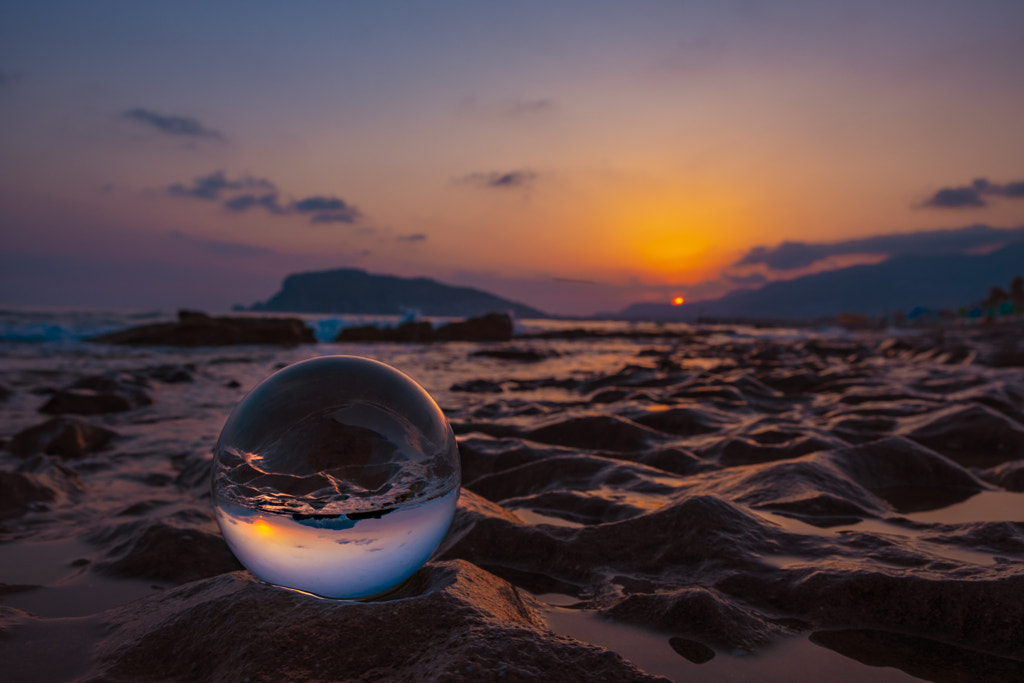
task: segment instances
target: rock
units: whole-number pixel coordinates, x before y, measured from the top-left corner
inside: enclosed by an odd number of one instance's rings
[[[533,590],[525,575],[544,577],[580,587],[599,585],[621,575],[656,577],[659,585],[672,585],[676,582],[691,582],[695,571],[705,577],[719,567],[743,574],[764,572],[761,554],[783,553],[790,554],[813,552],[815,547],[784,531],[776,525],[715,496],[693,495],[638,516],[620,521],[576,528],[517,524],[494,514],[479,517],[446,540],[442,557],[463,559],[485,564],[494,574],[516,576],[516,583]]]
[[[936,451],[963,466],[989,467],[1017,459],[1024,453],[1024,426],[987,406],[963,404],[900,421],[901,425],[897,433]]]
[[[96,569],[112,576],[158,580],[182,583],[242,569],[224,541],[209,513],[197,511],[190,515],[179,513],[175,516],[157,520],[148,519],[120,524],[92,536],[92,540],[108,546],[105,558],[96,564]]]
[[[0,470],[0,519],[16,517],[30,511],[38,504],[65,503],[84,490],[81,480],[74,471],[45,456],[36,456],[20,464],[15,470]]]
[[[190,383],[194,382],[194,378],[193,374],[196,369],[194,365],[190,364],[183,365],[179,364],[163,364],[147,369],[146,373],[148,377],[164,383],[172,384],[179,383]]]
[[[676,590],[653,593],[635,593],[602,612],[612,618],[692,638],[701,646],[705,655],[710,651],[713,658],[714,654],[705,643],[728,651],[738,649],[753,651],[782,635],[790,635],[792,631],[779,625],[763,614],[745,607],[711,589],[699,586],[687,586]],[[698,648],[691,647],[686,649],[696,655]]]
[[[137,408],[150,405],[154,402],[144,390],[145,381],[132,376],[114,375],[112,376],[92,376],[83,378],[69,386],[53,393],[48,401],[40,408],[40,412],[52,414],[70,413],[88,415],[128,411]]]
[[[435,339],[442,341],[503,342],[511,339],[513,332],[513,322],[510,315],[503,313],[489,313],[483,316],[471,318],[442,325],[435,332]]]
[[[192,347],[197,346],[217,346],[241,344],[265,344],[290,346],[305,343],[315,343],[316,339],[312,330],[298,318],[212,317],[204,313],[181,310],[176,323],[158,323],[139,326],[90,338],[93,342],[123,345],[160,345]]]
[[[885,500],[897,510],[904,513],[938,508],[966,499],[986,487],[969,472],[945,457],[905,438],[894,437],[814,456],[818,462],[829,463],[875,495]]]
[[[538,362],[556,354],[545,354],[533,349],[503,348],[497,349],[484,349],[476,351],[470,354],[470,358],[481,357],[529,363]]]
[[[991,470],[985,475],[987,480],[997,485],[1010,491],[1020,492],[1024,492],[1024,459],[1014,461],[1005,463]]]
[[[1024,681],[1024,661],[996,656],[948,643],[902,633],[870,629],[841,629],[815,632],[810,636],[811,642],[873,667],[894,667],[920,679],[942,683],[952,683],[962,681]]]
[[[650,445],[664,439],[664,434],[626,419],[610,415],[592,415],[575,417],[536,428],[526,433],[524,437],[537,442],[583,449],[623,452],[643,450]]]
[[[796,519],[815,526],[824,527],[855,523],[866,518],[880,516],[887,511],[885,504],[848,476],[826,462],[820,462],[820,454],[793,461],[782,461],[756,467],[743,468],[736,471],[724,470],[709,476],[707,488],[742,504]]]
[[[458,439],[463,481],[469,483],[482,476],[521,465],[545,457],[545,452],[528,448],[519,439],[494,439],[476,436]]]
[[[326,600],[260,583],[244,571],[193,583],[103,614],[110,635],[97,646],[97,664],[91,675],[106,681],[165,680],[331,681],[364,679],[417,681],[424,680],[467,681],[487,680],[644,681],[665,680],[646,675],[611,652],[567,638],[554,636],[546,629],[537,602],[500,579],[466,562],[430,563],[387,599],[365,602]]]
[[[1000,572],[998,567],[978,567],[955,574],[944,569],[907,571],[895,569],[890,563],[880,563],[871,569],[855,569],[849,566],[813,566],[791,569],[785,578],[735,574],[718,582],[715,587],[723,593],[765,610],[789,614],[810,622],[818,629],[870,629],[922,637],[1020,661],[1024,666],[1024,643],[1019,636],[1024,620],[1024,606],[1018,597],[1024,589],[1024,572]]]
[[[616,459],[588,455],[555,455],[478,478],[470,486],[476,492],[491,500],[501,501],[505,499],[561,489],[585,491],[589,489],[598,490],[611,487],[623,491],[638,491],[646,494],[667,495],[676,491],[676,487],[665,481],[669,476],[664,472],[638,464],[623,462]]]
[[[713,650],[699,642],[679,637],[673,637],[669,639],[669,643],[673,650],[688,660],[696,664],[702,664],[714,658],[715,654]]]
[[[664,448],[641,454],[636,458],[637,462],[675,474],[686,476],[717,468],[714,464],[705,461],[688,451],[678,448]]]
[[[24,430],[15,435],[7,446],[9,450],[17,455],[26,455],[37,453],[73,458],[81,457],[89,453],[101,450],[118,434],[113,431],[93,424],[80,418],[70,417],[56,417],[46,422]]]
[[[720,430],[727,421],[721,414],[705,409],[681,407],[664,410],[648,411],[630,416],[634,422],[656,430],[677,436],[688,436],[712,433]]]
[[[341,329],[334,342],[385,342],[420,343],[458,341],[487,342],[494,341],[507,341],[511,339],[513,328],[512,318],[507,314],[490,313],[482,316],[445,324],[435,330],[429,322],[415,321],[404,323],[394,328],[383,328],[369,326]]]
[[[450,391],[458,392],[477,393],[503,393],[503,386],[501,382],[479,379],[455,383],[450,387]]]
[[[827,450],[846,444],[838,439],[827,440],[815,434],[796,434],[780,443],[763,443],[754,438],[729,438],[701,452],[703,457],[711,458],[716,457],[721,466],[730,467],[792,459],[811,453]]]

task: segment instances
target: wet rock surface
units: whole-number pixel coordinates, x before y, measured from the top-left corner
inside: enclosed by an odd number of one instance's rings
[[[106,681],[133,681],[145,679],[278,681],[283,680],[331,681],[363,679],[414,681],[443,680],[489,680],[656,681],[610,652],[551,634],[545,627],[539,603],[506,582],[466,562],[430,563],[386,601],[358,603],[326,600],[261,584],[242,571],[202,581],[99,616],[112,633],[98,645],[98,674]]]
[[[461,341],[466,342],[508,342],[512,337],[514,325],[511,317],[507,314],[491,313],[485,315],[443,324],[435,328],[429,321],[409,321],[394,327],[360,326],[342,329],[336,337],[336,342],[384,342],[417,343]],[[529,351],[505,352],[494,350],[496,357],[517,360],[540,360],[531,356]]]
[[[843,661],[835,680],[873,681],[884,666],[924,680],[1020,680],[1024,653],[1024,370],[985,364],[985,341],[967,338],[795,337],[696,328],[633,338],[600,334],[518,338],[507,347],[489,342],[446,345],[365,344],[357,348],[421,380],[442,406],[458,437],[464,484],[454,523],[433,561],[396,593],[366,604],[329,601],[260,584],[240,568],[223,541],[209,507],[210,450],[226,417],[243,392],[279,366],[309,357],[316,347],[154,350],[122,357],[99,351],[69,367],[42,356],[32,363],[10,360],[0,367],[0,384],[11,388],[0,427],[0,552],[19,561],[0,565],[0,664],[33,672],[23,653],[52,642],[68,649],[65,680],[481,680],[643,680],[654,671],[681,680],[728,680],[720,666],[744,666],[750,680],[758,680],[759,656],[799,644]],[[144,393],[152,403],[86,417],[68,410],[41,424],[38,404],[63,392]],[[667,670],[625,651],[626,640],[591,636],[602,628],[633,628],[674,663]],[[555,610],[594,619],[594,631],[558,628]],[[339,345],[320,352],[351,353],[353,347]]]
[[[71,458],[80,457],[88,453],[102,450],[118,433],[80,418],[70,417],[58,417],[17,433],[6,446],[13,454],[24,455],[36,453],[43,453]]]
[[[93,337],[91,341],[99,343],[125,345],[161,345],[190,347],[253,344],[293,345],[316,342],[313,331],[297,318],[273,318],[210,316],[202,312],[179,310],[177,323],[158,323],[145,325]]]

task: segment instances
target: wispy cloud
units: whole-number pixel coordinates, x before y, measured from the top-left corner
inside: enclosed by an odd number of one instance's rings
[[[350,205],[343,200],[332,196],[311,196],[292,203],[290,209],[295,212],[305,214],[311,214],[310,223],[332,223],[336,222],[353,223],[360,217],[360,213],[355,207]]]
[[[404,242],[419,242],[426,241],[428,238],[426,234],[422,233],[413,233],[415,234],[399,235],[395,238],[399,241]]]
[[[543,99],[521,100],[516,100],[508,104],[506,111],[509,115],[517,117],[546,113],[555,110],[555,102],[549,98],[541,98]]]
[[[973,181],[970,185],[955,187],[941,188],[921,204],[925,207],[945,209],[954,208],[976,208],[988,206],[987,197],[1024,198],[1024,181],[1014,181],[1004,184],[995,184],[982,177]]]
[[[763,265],[774,270],[792,270],[806,267],[818,261],[832,257],[865,254],[891,256],[903,254],[942,253],[965,253],[980,248],[1024,239],[1024,226],[1010,229],[1002,229],[981,225],[975,225],[957,229],[937,230],[905,234],[889,234],[831,243],[784,242],[773,247],[759,246],[752,249],[733,265],[737,267]]]
[[[190,185],[176,183],[167,187],[167,192],[175,196],[191,197],[215,201],[220,200],[223,194],[233,191],[264,190],[276,195],[278,188],[269,180],[244,176],[236,180],[229,180],[223,171],[218,170],[207,175],[195,177]]]
[[[141,123],[169,135],[179,137],[214,139],[224,141],[224,137],[219,131],[206,127],[193,117],[161,114],[145,108],[138,107],[122,111],[121,117]]]
[[[506,172],[478,172],[469,174],[459,179],[461,182],[483,188],[498,189],[526,187],[534,183],[537,177],[536,173],[526,170],[517,170]]]
[[[247,176],[232,180],[219,170],[207,175],[194,178],[190,184],[177,183],[167,186],[166,192],[172,196],[193,198],[217,202],[226,210],[233,213],[242,213],[255,209],[261,209],[278,216],[298,215],[309,216],[310,223],[354,223],[362,216],[357,208],[337,197],[316,195],[297,200],[283,201],[276,185],[269,180]]]

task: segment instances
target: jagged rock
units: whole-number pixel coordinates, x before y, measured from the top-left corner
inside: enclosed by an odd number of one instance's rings
[[[92,535],[91,541],[106,547],[105,558],[96,564],[96,569],[111,576],[159,580],[182,583],[242,569],[224,541],[209,513],[198,510],[184,510],[162,519],[146,519],[118,524]]]
[[[22,463],[14,470],[0,470],[0,519],[20,516],[33,509],[37,504],[66,503],[71,498],[85,489],[78,475],[72,470],[45,456],[40,455],[31,458]]]
[[[512,318],[507,314],[490,313],[483,316],[471,318],[442,325],[436,329],[427,321],[413,321],[402,324],[394,328],[385,328],[373,326],[365,326],[341,329],[334,342],[379,342],[420,343],[458,341],[487,342],[494,341],[507,341],[511,338],[513,330]]]
[[[86,454],[101,450],[116,436],[116,432],[75,417],[56,417],[44,423],[25,429],[14,436],[7,446],[10,451],[18,455],[28,455],[34,453],[43,453],[72,458],[80,457]]]
[[[664,434],[626,419],[609,415],[593,415],[576,417],[542,426],[527,432],[524,437],[537,442],[591,450],[600,450],[624,452],[641,450],[664,439]]]
[[[176,323],[159,323],[144,325],[93,337],[89,341],[101,343],[128,345],[212,346],[247,344],[295,345],[316,342],[313,331],[300,320],[295,318],[213,317],[201,312],[181,310]]]
[[[1020,458],[1024,450],[1024,426],[987,406],[975,405],[955,405],[945,409],[903,420],[898,433],[926,446],[964,466],[974,466],[989,467]]]
[[[153,404],[152,398],[144,391],[146,385],[144,380],[133,376],[119,374],[110,376],[93,376],[82,378],[69,386],[53,393],[48,401],[40,408],[40,412],[52,414],[72,413],[86,415],[123,412]]]

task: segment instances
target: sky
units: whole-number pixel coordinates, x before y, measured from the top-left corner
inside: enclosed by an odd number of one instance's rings
[[[288,273],[344,267],[477,287],[552,313],[582,315],[618,310],[635,301],[706,300],[734,289],[916,251],[982,251],[1024,236],[1024,4],[1018,0],[697,1],[425,2],[20,2],[0,0],[0,305],[147,309],[189,307],[219,311],[268,299]]]

